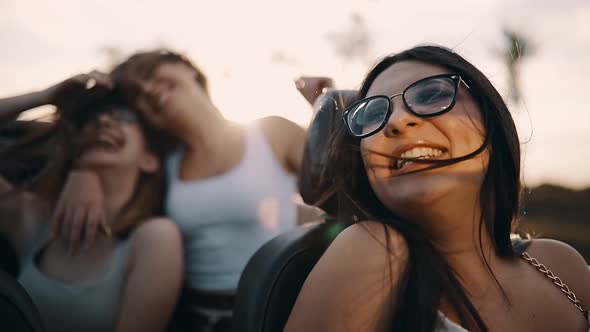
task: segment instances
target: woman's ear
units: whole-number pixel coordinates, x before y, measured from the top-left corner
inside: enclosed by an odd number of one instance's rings
[[[145,152],[140,161],[140,168],[143,172],[151,174],[152,173],[156,173],[160,168],[160,162],[156,155],[150,152]]]

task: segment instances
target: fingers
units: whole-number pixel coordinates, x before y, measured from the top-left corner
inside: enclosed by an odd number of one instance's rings
[[[111,236],[111,231],[106,222],[106,218],[103,213],[103,211],[99,209],[89,211],[87,215],[87,221],[85,227],[85,234],[83,248],[89,248],[93,244],[99,230],[108,236]]]
[[[334,84],[332,78],[328,77],[318,77],[306,76],[302,76],[295,80],[295,84],[297,89],[301,90],[306,88],[312,90],[320,90],[324,88],[332,88]]]
[[[62,202],[60,201],[57,206],[55,210],[52,218],[51,227],[51,231],[50,235],[52,241],[58,238],[60,234],[61,229],[63,225],[62,225],[64,218],[64,208]]]
[[[302,77],[299,78],[295,80],[295,85],[298,90],[302,90],[306,86],[306,82],[304,78]]]
[[[102,214],[100,220],[100,228],[104,234],[110,237],[113,236],[112,231],[112,230],[108,224],[107,223],[106,215]]]
[[[85,248],[90,247],[94,242],[99,231],[110,237],[112,234],[112,230],[108,225],[106,217],[101,209],[95,209],[92,211],[88,211],[81,207],[74,209],[67,210],[60,204],[57,209],[53,218],[52,229],[52,240],[59,238],[65,243],[66,248],[70,254],[74,254],[79,250],[81,245]]]
[[[90,247],[93,243],[95,239],[99,225],[101,216],[95,211],[89,211],[87,217],[87,221],[85,227],[85,231],[83,247],[85,249]]]
[[[81,241],[83,227],[86,221],[87,211],[82,208],[77,208],[74,213],[72,222],[69,230],[68,249],[71,255],[76,253],[79,249]]]
[[[328,89],[333,88],[333,80],[328,77],[317,77],[303,76],[295,80],[295,84],[298,91],[305,97],[308,102],[312,105],[319,96],[327,91]]]
[[[89,78],[88,74],[79,74],[75,76],[74,76],[67,80],[65,81],[68,83],[75,83],[78,85],[84,85]]]
[[[330,78],[322,78],[319,80],[318,89],[321,90],[321,93],[324,93],[329,89],[333,88],[334,84],[333,85],[333,80]]]
[[[75,210],[66,208],[64,208],[62,214],[60,231],[59,236],[61,240],[65,243],[67,248],[69,248],[69,238],[71,231],[71,224],[74,217]]]
[[[113,88],[113,82],[109,75],[105,73],[98,71],[94,70],[88,74],[87,88],[88,90],[88,86],[89,82],[94,81],[94,85],[89,88],[93,88],[94,86],[98,86],[103,87],[109,90]]]
[[[103,73],[99,71],[94,70],[89,73],[81,74],[76,75],[65,81],[66,84],[70,86],[76,86],[88,90],[98,88],[102,88],[107,90],[111,90],[114,84],[108,74]]]

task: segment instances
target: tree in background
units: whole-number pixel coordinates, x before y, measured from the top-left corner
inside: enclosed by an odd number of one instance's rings
[[[508,72],[509,94],[511,100],[516,103],[520,101],[522,97],[520,77],[520,69],[523,59],[529,57],[534,52],[532,44],[528,38],[513,30],[509,29],[505,29],[503,33],[505,45],[500,54],[506,66]]]
[[[372,47],[372,42],[369,29],[365,19],[360,13],[353,13],[350,18],[351,27],[343,31],[328,35],[328,40],[333,46],[338,56],[347,61],[352,61],[356,59],[369,63],[371,62],[370,56]]]

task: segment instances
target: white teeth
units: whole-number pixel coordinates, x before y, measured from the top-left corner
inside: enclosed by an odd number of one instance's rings
[[[424,156],[428,156],[435,157],[440,155],[444,152],[443,151],[439,149],[427,147],[418,147],[411,149],[402,153],[401,156],[403,158],[416,158]]]
[[[400,157],[404,158],[427,159],[434,157],[440,156],[444,152],[441,150],[436,148],[424,147],[417,147],[404,152],[403,152]],[[396,168],[399,169],[409,164],[413,161],[400,160],[396,160]]]
[[[92,143],[87,146],[87,148],[92,149],[98,149],[106,151],[111,151],[109,152],[115,151],[117,150],[117,146],[109,142],[101,141],[97,141],[93,143]]]

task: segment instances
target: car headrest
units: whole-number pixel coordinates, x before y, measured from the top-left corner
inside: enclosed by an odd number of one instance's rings
[[[239,281],[236,302],[232,319],[234,332],[266,332],[283,331],[285,325],[300,290],[308,275],[324,252],[333,240],[344,227],[337,223],[314,223],[304,225],[276,237],[260,248],[249,261]]]
[[[327,184],[321,187],[319,185],[319,181],[324,163],[324,159],[327,154],[329,148],[328,143],[334,129],[336,121],[342,121],[341,115],[347,106],[356,101],[358,92],[353,90],[330,90],[319,97],[314,106],[316,112],[308,130],[308,134],[304,150],[303,160],[301,172],[299,179],[299,187],[300,193],[305,203],[312,205],[317,205],[330,215],[335,215],[337,206],[337,198],[334,196],[318,204],[319,200],[322,199],[324,194],[329,188],[326,188]]]
[[[19,272],[19,262],[17,253],[10,241],[6,238],[0,236],[0,270],[5,272],[14,277],[17,277]]]

